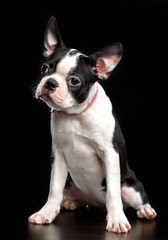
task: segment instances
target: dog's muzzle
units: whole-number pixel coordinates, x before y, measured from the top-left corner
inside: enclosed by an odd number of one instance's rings
[[[47,100],[50,99],[50,94],[54,92],[59,85],[57,81],[56,80],[52,78],[48,78],[47,80],[41,89],[36,92],[36,97],[37,99],[42,98],[43,100]]]
[[[46,83],[45,82],[44,88],[50,91],[54,91],[59,85],[56,81],[57,80],[52,79],[54,78],[49,78]]]

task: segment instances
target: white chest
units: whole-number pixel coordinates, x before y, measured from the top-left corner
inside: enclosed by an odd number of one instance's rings
[[[112,137],[114,129],[114,120],[111,111],[111,103],[110,105],[107,96],[103,102],[102,97],[100,103],[98,98],[94,105],[94,106],[85,113],[81,115],[72,116],[68,116],[62,113],[53,113],[51,119],[51,130],[52,136],[53,146],[59,149],[64,157],[68,167],[68,169],[73,180],[78,188],[88,195],[91,194],[99,194],[103,190],[102,182],[105,176],[104,171],[103,156],[104,152],[107,152],[107,149],[112,147]]]
[[[96,144],[92,140],[80,135],[73,133],[74,132],[69,133],[63,132],[61,133],[57,132],[56,136],[55,136],[58,141],[56,139],[56,145],[61,151],[62,152],[67,164],[68,168],[69,171],[73,180],[79,189],[86,193],[92,192],[93,194],[93,188],[95,192],[99,191],[103,188],[101,184],[102,181],[104,177],[103,164],[99,155],[98,152]]]

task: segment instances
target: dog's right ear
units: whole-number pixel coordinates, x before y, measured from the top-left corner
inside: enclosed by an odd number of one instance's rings
[[[58,47],[65,47],[65,46],[61,38],[58,27],[56,19],[52,16],[49,20],[47,25],[44,40],[44,49],[43,56],[47,57],[54,52],[54,50]]]

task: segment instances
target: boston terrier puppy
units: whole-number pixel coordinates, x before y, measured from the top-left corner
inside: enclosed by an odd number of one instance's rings
[[[90,56],[88,56],[75,49],[66,48],[61,38],[57,23],[55,18],[51,17],[46,28],[44,43],[44,62],[42,66],[42,77],[40,82],[37,87],[35,95],[37,99],[41,99],[52,109],[51,118],[52,150],[53,160],[49,195],[46,203],[40,210],[29,217],[28,222],[38,224],[48,224],[52,222],[59,213],[62,207],[72,210],[84,205],[88,205],[93,207],[106,209],[107,213],[107,230],[119,233],[126,233],[131,227],[124,213],[123,208],[130,207],[136,210],[138,218],[152,219],[156,217],[156,213],[149,203],[146,193],[142,184],[136,177],[134,173],[128,166],[125,142],[119,125],[113,113],[112,105],[99,82],[107,79],[122,57],[122,45],[119,43],[112,44],[102,49]]]

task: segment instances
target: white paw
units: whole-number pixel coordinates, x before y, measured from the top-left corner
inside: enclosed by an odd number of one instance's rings
[[[143,218],[152,219],[156,217],[157,215],[157,214],[154,209],[149,205],[151,204],[144,204],[144,206],[143,204],[139,210],[137,210],[137,214],[138,218]]]
[[[59,211],[55,211],[51,209],[44,209],[42,208],[41,210],[35,213],[28,218],[28,220],[30,223],[39,224],[48,224],[52,222],[55,218],[58,215]]]
[[[131,227],[125,215],[124,214],[124,213],[120,214],[115,214],[117,215],[113,217],[111,216],[112,217],[107,216],[107,222],[108,220],[106,230],[111,231],[117,233],[127,233],[131,228]]]

